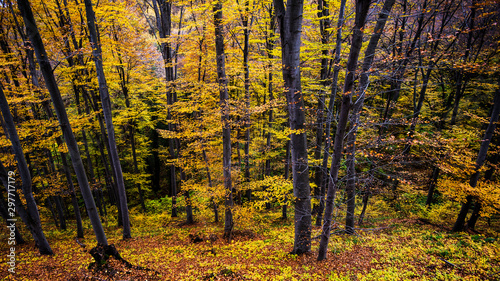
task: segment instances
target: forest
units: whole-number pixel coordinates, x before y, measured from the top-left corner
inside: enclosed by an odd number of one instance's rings
[[[285,0],[0,0],[0,181],[0,211],[2,218],[0,237],[0,279],[5,280],[500,280],[500,57],[500,0]]]

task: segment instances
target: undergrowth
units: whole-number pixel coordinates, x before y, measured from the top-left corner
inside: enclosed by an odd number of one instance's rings
[[[292,217],[282,220],[279,205],[270,210],[257,211],[247,206],[242,207],[236,212],[237,220],[231,241],[222,240],[223,222],[214,223],[210,213],[196,213],[197,222],[192,225],[183,225],[183,217],[171,218],[168,208],[143,213],[136,209],[131,209],[132,239],[121,240],[121,231],[113,217],[114,209],[110,208],[105,227],[109,242],[114,244],[123,258],[133,264],[151,271],[122,268],[117,268],[111,277],[102,272],[95,272],[87,267],[93,262],[88,250],[96,245],[90,225],[85,223],[85,239],[78,240],[88,248],[84,249],[75,242],[73,226],[70,221],[69,230],[59,230],[47,220],[43,222],[45,232],[54,251],[55,256],[39,256],[33,242],[16,246],[16,274],[7,273],[6,254],[1,255],[0,278],[7,280],[125,280],[382,280],[500,280],[500,242],[495,225],[488,225],[488,220],[481,220],[477,228],[483,233],[451,233],[448,228],[452,222],[450,214],[456,212],[457,204],[443,203],[427,208],[403,209],[391,206],[387,200],[380,198],[373,200],[369,206],[365,223],[357,228],[357,234],[352,236],[342,234],[343,210],[337,210],[335,223],[330,241],[328,259],[321,262],[316,261],[319,239],[313,239],[311,253],[300,256],[289,254],[293,246],[294,229]],[[2,228],[0,241],[7,241],[7,232]],[[3,254],[8,252],[7,242],[0,244]],[[318,237],[321,228],[313,227],[313,237]],[[28,233],[21,227],[22,234],[28,239]],[[148,206],[158,207],[157,202],[150,202]],[[288,214],[294,214],[291,207]],[[195,243],[193,237],[200,238]]]

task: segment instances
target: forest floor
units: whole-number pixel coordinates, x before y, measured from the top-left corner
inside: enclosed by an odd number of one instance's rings
[[[142,214],[133,212],[131,217],[133,239],[121,240],[121,228],[107,225],[108,242],[114,244],[124,259],[134,265],[131,269],[111,258],[107,269],[97,270],[88,266],[94,261],[89,252],[96,244],[91,228],[86,224],[85,239],[78,239],[85,247],[76,242],[74,230],[59,230],[48,222],[44,222],[45,232],[55,254],[51,256],[41,256],[34,247],[33,242],[15,246],[16,258],[16,274],[8,273],[7,255],[9,251],[5,226],[0,233],[0,279],[5,280],[500,280],[500,240],[497,232],[490,230],[483,233],[452,233],[444,226],[432,223],[425,219],[414,218],[396,219],[368,217],[366,224],[352,236],[344,235],[340,229],[334,230],[330,240],[328,259],[321,262],[316,261],[319,239],[313,240],[311,253],[299,256],[289,254],[293,246],[293,219],[281,220],[279,208],[252,218],[246,229],[236,229],[230,242],[222,239],[223,224],[199,221],[193,225],[182,225],[182,218],[170,218],[167,212],[160,214]],[[318,237],[321,228],[313,227],[313,237]],[[479,224],[479,229],[488,226]],[[30,238],[27,233],[23,233],[26,238]]]

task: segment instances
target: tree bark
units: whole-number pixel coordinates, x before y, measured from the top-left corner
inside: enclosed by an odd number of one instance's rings
[[[330,227],[334,205],[334,201],[338,180],[338,173],[340,169],[340,163],[342,155],[343,143],[351,102],[355,77],[355,73],[357,66],[359,54],[361,50],[363,34],[362,28],[364,27],[370,4],[370,0],[356,0],[356,6],[355,25],[352,38],[351,48],[347,64],[347,72],[345,80],[338,123],[335,136],[334,149],[330,173],[330,178],[325,207],[325,216],[322,231],[318,257],[318,261],[326,259],[327,253],[328,243],[330,235]]]
[[[293,254],[301,254],[309,252],[311,248],[311,208],[308,159],[307,148],[307,136],[305,130],[305,106],[301,87],[300,58],[301,34],[303,14],[303,0],[287,0],[286,10],[283,0],[274,0],[276,15],[279,26],[282,50],[282,69],[287,102],[288,106],[290,128],[292,132],[290,138],[291,144],[292,172],[294,196],[296,197],[295,202],[295,232]]]
[[[7,226],[12,222],[9,220],[13,218],[9,215],[8,208],[8,202],[6,206],[3,196],[0,192],[0,214],[5,221]],[[18,227],[17,226],[14,230],[16,244],[21,245],[19,244],[24,244],[25,242],[21,234],[18,229]]]
[[[316,116],[316,142],[314,152],[314,160],[320,160],[324,136],[325,106],[326,94],[325,90],[328,85],[329,68],[328,57],[329,51],[327,45],[329,43],[330,33],[329,29],[330,27],[329,10],[328,3],[324,0],[318,0],[318,16],[320,20],[319,24],[321,37],[321,58],[320,81],[321,88],[319,92],[318,102]],[[318,204],[313,205],[312,216],[317,215],[321,211],[321,203],[320,203],[322,195],[321,190],[321,183],[323,176],[322,167],[318,165],[314,167],[314,173],[315,187],[313,191],[314,198],[318,200]],[[326,150],[324,153],[329,154]]]
[[[84,0],[85,4],[88,28],[90,35],[90,39],[92,47],[92,55],[96,68],[97,75],[101,100],[108,138],[112,165],[115,171],[116,181],[118,192],[121,212],[123,225],[123,238],[126,239],[131,238],[130,223],[128,210],[127,199],[122,170],[118,153],[115,138],[114,126],[112,121],[111,104],[108,88],[104,72],[102,57],[101,44],[100,44],[95,15],[92,6],[91,0]]]
[[[215,29],[216,58],[217,66],[217,74],[219,87],[220,97],[221,116],[223,141],[223,172],[225,192],[225,214],[224,237],[229,239],[231,235],[233,227],[233,215],[232,217],[233,200],[231,174],[231,134],[229,110],[229,99],[227,87],[227,80],[225,70],[225,53],[223,31],[223,25],[222,21],[223,17],[222,10],[222,0],[217,0],[213,5]]]
[[[4,119],[5,125],[7,128],[13,151],[16,157],[18,169],[22,182],[22,189],[26,202],[27,211],[32,220],[34,229],[33,230],[34,238],[37,243],[41,255],[53,255],[53,252],[43,232],[37,205],[32,192],[32,182],[30,173],[28,167],[17,132],[11,112],[1,85],[0,86],[0,108]]]
[[[476,161],[475,168],[475,173],[471,177],[469,184],[472,188],[475,188],[479,179],[480,175],[479,170],[483,165],[486,158],[488,149],[499,118],[500,112],[500,87],[495,94],[493,106],[490,121],[486,130],[484,136],[482,140]],[[466,198],[466,202],[462,204],[461,209],[453,227],[452,232],[464,231],[464,224],[467,214],[472,203],[473,198],[470,194]]]
[[[363,107],[367,89],[369,82],[370,69],[372,65],[375,56],[375,52],[386,23],[395,0],[386,0],[380,13],[375,27],[366,50],[362,68],[362,71],[360,80],[359,91],[356,96],[356,100],[351,115],[351,127],[348,136],[346,163],[347,167],[347,183],[346,187],[347,199],[346,224],[346,233],[350,234],[354,234],[354,222],[356,173],[355,168],[355,155],[356,149],[355,145],[361,111]],[[367,202],[367,198],[364,202]]]
[[[72,131],[68,117],[52,69],[35,21],[28,0],[18,0],[18,5],[24,20],[31,43],[35,51],[36,57],[52,100],[66,144],[68,148],[85,204],[98,242],[107,245],[107,239],[96,209],[95,203],[91,191],[77,144],[76,140]]]
[[[328,164],[328,159],[330,158],[331,132],[331,126],[334,116],[334,109],[338,88],[338,77],[340,70],[340,61],[342,42],[342,29],[344,25],[344,17],[346,2],[346,0],[341,0],[338,20],[337,25],[336,43],[334,63],[334,70],[329,104],[327,112],[327,116],[325,122],[325,142],[323,158],[321,170],[322,176],[320,193],[321,193],[319,205],[316,220],[316,226],[320,226],[323,219],[323,215],[325,207],[325,195],[329,181]]]

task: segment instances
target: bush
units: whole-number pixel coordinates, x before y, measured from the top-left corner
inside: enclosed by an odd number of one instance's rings
[[[157,199],[147,200],[145,202],[146,209],[147,209],[149,213],[157,214],[166,211],[172,204],[172,199],[167,196],[165,196],[165,197]]]

